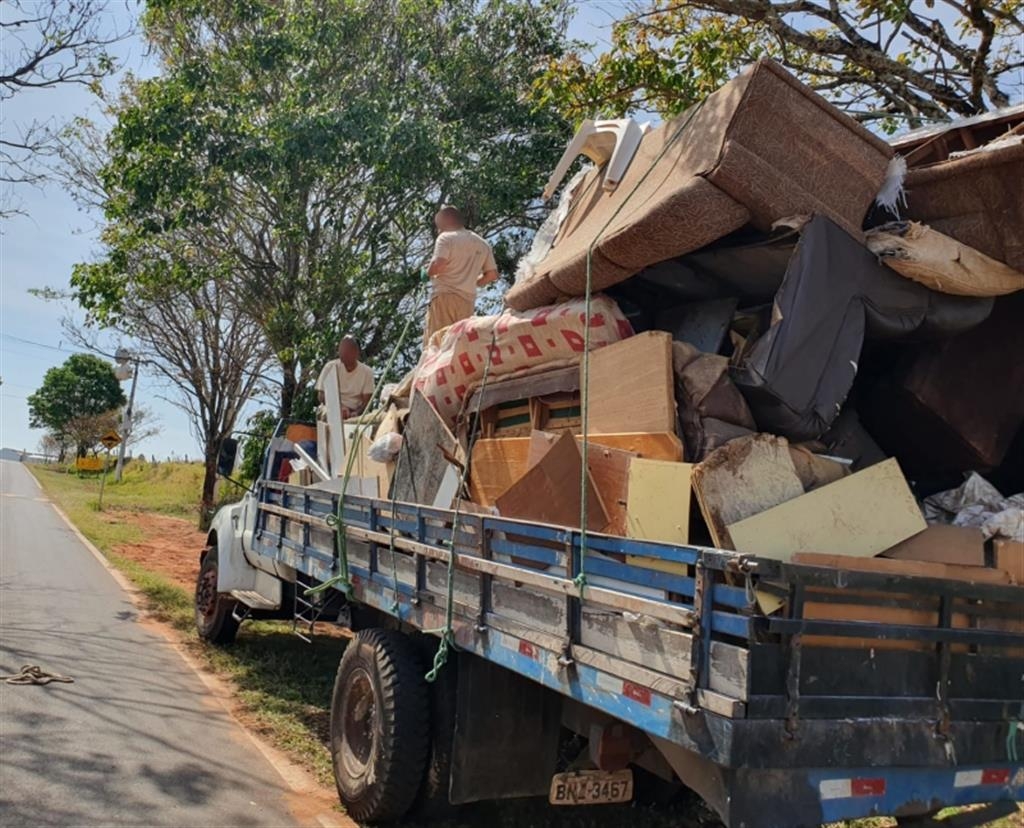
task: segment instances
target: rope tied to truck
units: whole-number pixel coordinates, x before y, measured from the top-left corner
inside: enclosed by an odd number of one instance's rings
[[[704,105],[704,99],[693,106],[689,115],[669,138],[637,182],[596,233],[587,248],[585,263],[584,324],[584,340],[580,386],[581,408],[581,429],[580,528],[580,548],[579,571],[573,580],[582,600],[587,580],[585,561],[587,552],[589,505],[588,500],[589,381],[592,295],[592,264],[594,248],[602,236],[645,182],[659,162],[673,146]]]
[[[496,349],[496,332],[492,329],[491,340],[477,397],[477,405],[473,415],[473,429],[468,441],[467,452],[467,461],[462,465],[455,503],[451,539],[448,545],[449,551],[446,579],[446,593],[445,626],[439,630],[426,630],[440,635],[440,642],[434,657],[432,667],[424,677],[427,682],[434,682],[447,661],[449,650],[455,646],[453,617],[454,611],[454,578],[457,561],[457,541],[463,496],[469,471],[468,455],[471,450],[479,431],[481,409],[490,373],[493,355]]]
[[[339,589],[347,598],[351,596],[351,583],[347,551],[347,534],[345,530],[344,511],[345,498],[355,459],[355,452],[349,452],[342,481],[342,489],[339,495],[336,513],[327,515],[325,519],[326,524],[335,530],[335,545],[339,570],[338,574],[319,584],[305,590],[304,595],[308,597],[322,593],[332,588]],[[353,439],[353,444],[358,444],[366,430],[371,424],[365,416],[365,411],[374,407],[378,402],[388,377],[407,338],[417,314],[410,311],[396,344],[389,357],[359,420]],[[421,282],[412,295],[412,305],[418,308],[426,285]],[[395,585],[397,605],[397,572]],[[392,557],[394,552],[392,530]]]

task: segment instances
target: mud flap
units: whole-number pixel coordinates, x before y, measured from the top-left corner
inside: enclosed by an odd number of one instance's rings
[[[557,694],[517,674],[468,653],[460,653],[455,733],[452,762],[450,799],[453,804],[487,800],[547,795],[556,766],[560,732],[561,700]]]

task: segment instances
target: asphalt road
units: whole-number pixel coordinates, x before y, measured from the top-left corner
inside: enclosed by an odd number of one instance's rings
[[[29,472],[18,463],[0,461],[0,674],[12,674],[29,662],[49,671],[74,676],[75,683],[28,686],[0,684],[0,826],[298,826],[287,805],[288,790],[279,774],[208,692],[200,680],[162,636],[138,621],[134,605],[107,571],[80,542],[48,502]]]

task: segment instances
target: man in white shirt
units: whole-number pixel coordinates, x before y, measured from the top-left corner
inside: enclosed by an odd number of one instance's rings
[[[435,224],[439,232],[435,245],[433,256],[427,270],[432,286],[425,332],[425,345],[434,332],[473,315],[477,289],[492,283],[498,279],[497,266],[490,245],[482,238],[465,227],[463,216],[457,208],[449,205],[441,208],[435,216]]]
[[[340,398],[342,420],[361,414],[369,401],[374,389],[374,379],[372,369],[359,361],[360,348],[355,338],[347,334],[341,340],[338,346],[338,358],[325,363],[315,384],[320,404],[325,403],[325,384],[330,371],[335,371]]]

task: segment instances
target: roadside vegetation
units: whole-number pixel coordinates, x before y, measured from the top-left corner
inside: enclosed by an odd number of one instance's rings
[[[255,731],[312,773],[322,785],[334,789],[329,752],[329,707],[334,674],[348,639],[332,627],[308,645],[293,635],[287,622],[245,622],[233,647],[219,649],[200,642],[194,630],[192,584],[205,535],[193,528],[204,471],[202,463],[135,463],[127,465],[122,483],[106,482],[103,511],[98,511],[99,479],[67,473],[63,467],[28,465],[47,493],[81,531],[142,593],[152,617],[173,627],[188,653],[207,669],[234,685],[239,717]],[[610,828],[626,819],[632,825],[647,828],[716,828],[721,824],[694,800],[679,808],[664,809],[643,807],[560,809],[555,813],[544,802],[530,801],[482,805],[467,811],[463,818],[441,822],[438,828],[510,828],[521,825],[585,828]],[[1021,810],[988,821],[975,809],[946,809],[932,825],[944,828],[1020,828],[1024,814]],[[827,828],[892,828],[896,822],[888,817],[838,824]],[[156,516],[182,525],[191,538],[183,547],[177,532],[172,537],[162,525],[148,522]],[[141,547],[158,544],[164,534],[163,558],[140,554]],[[239,493],[229,490],[221,493],[222,500],[233,500]]]

